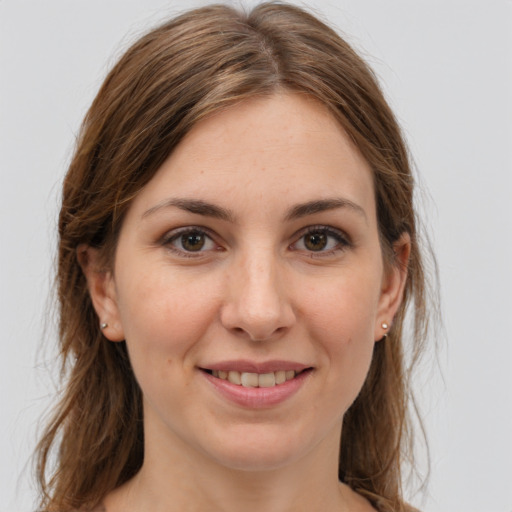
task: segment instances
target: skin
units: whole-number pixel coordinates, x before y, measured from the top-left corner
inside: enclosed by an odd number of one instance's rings
[[[337,480],[337,457],[343,416],[363,385],[371,360],[373,345],[384,336],[383,322],[390,324],[401,300],[406,275],[401,266],[384,265],[379,241],[371,169],[341,128],[324,107],[308,97],[285,93],[246,101],[197,124],[132,203],[122,226],[112,272],[99,271],[95,249],[82,247],[79,253],[98,318],[109,325],[103,332],[112,342],[126,340],[133,368],[144,395],[145,460],[142,469],[132,480],[105,498],[106,511],[252,511],[331,510],[355,512],[373,510],[369,503]],[[277,405],[261,409],[241,407],[220,396],[200,370],[215,362],[237,359],[256,361],[291,360],[313,368],[297,393]],[[221,219],[204,210],[192,212],[183,200],[200,200],[230,213]],[[183,244],[183,229],[202,229],[207,234],[188,250]],[[297,215],[297,205],[334,199],[338,204]],[[410,251],[407,236],[394,246],[398,262],[405,265]]]

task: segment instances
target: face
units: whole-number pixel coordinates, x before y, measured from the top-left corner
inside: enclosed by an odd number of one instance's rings
[[[109,322],[104,334],[114,342],[125,338],[135,374],[143,392],[147,454],[151,452],[151,443],[177,450],[231,468],[254,469],[277,468],[324,450],[336,453],[344,413],[355,399],[363,383],[370,364],[374,343],[386,333],[380,324],[391,321],[400,300],[404,276],[396,270],[385,271],[378,234],[372,175],[368,165],[330,114],[311,98],[283,93],[269,98],[245,101],[196,125],[133,202],[122,225],[112,273],[102,276],[88,271],[93,301],[101,320]]]

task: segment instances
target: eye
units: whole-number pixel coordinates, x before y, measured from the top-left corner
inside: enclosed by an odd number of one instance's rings
[[[206,232],[198,228],[184,228],[177,231],[174,231],[168,234],[163,241],[164,244],[175,252],[184,254],[199,253],[218,249],[217,245]]]
[[[332,253],[343,249],[350,245],[348,238],[341,232],[333,228],[325,226],[313,226],[308,228],[305,233],[303,232],[301,236],[291,247],[295,250],[304,251],[314,253]]]

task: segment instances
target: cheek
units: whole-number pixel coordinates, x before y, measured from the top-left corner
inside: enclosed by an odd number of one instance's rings
[[[120,317],[133,366],[137,374],[137,366],[150,363],[154,371],[163,364],[168,365],[182,360],[201,338],[215,317],[217,298],[207,291],[216,289],[212,283],[205,283],[204,280],[182,279],[166,268],[136,274],[135,278],[122,280],[124,288],[119,289],[119,296],[118,300]]]
[[[364,382],[371,362],[374,345],[374,327],[376,319],[379,294],[378,280],[354,276],[351,278],[338,280],[327,287],[313,289],[309,301],[308,326],[309,336],[313,339],[324,365],[329,371],[326,376],[331,392],[332,407],[341,408],[343,414],[356,397]]]
[[[378,274],[370,272],[353,272],[349,275],[312,284],[303,305],[303,315],[313,332],[313,338],[328,340],[334,350],[343,350],[345,345],[356,342],[367,340],[373,341],[374,326],[377,316],[380,293],[380,281]]]

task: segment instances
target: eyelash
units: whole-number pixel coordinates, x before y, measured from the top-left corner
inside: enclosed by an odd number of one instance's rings
[[[347,248],[352,246],[348,236],[343,231],[330,227],[322,225],[314,225],[306,228],[295,235],[296,241],[289,245],[289,248],[294,251],[305,251],[312,257],[324,257],[332,255]],[[173,242],[179,241],[184,235],[191,235],[195,234],[203,236],[216,246],[215,250],[223,250],[215,241],[214,238],[207,229],[197,226],[187,226],[167,233],[161,240],[161,244],[165,246],[172,252],[182,257],[189,258],[196,258],[200,257],[206,252],[213,249],[191,251],[173,246]],[[303,241],[306,236],[313,234],[319,234],[335,240],[335,246],[327,250],[321,250],[317,251],[305,249],[298,249],[295,247],[299,242]]]

